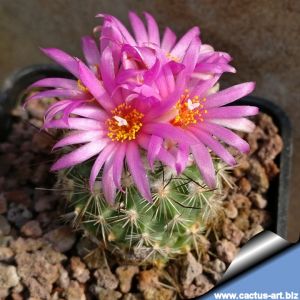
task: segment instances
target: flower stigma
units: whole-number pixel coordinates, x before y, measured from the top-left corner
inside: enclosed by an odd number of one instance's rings
[[[130,105],[123,103],[118,106],[113,110],[111,112],[113,117],[107,120],[106,123],[108,128],[108,132],[107,136],[113,141],[117,141],[121,142],[133,140],[135,139],[142,126],[143,125],[141,121],[144,116],[141,112],[138,111]]]
[[[128,124],[127,120],[121,117],[117,116],[113,116],[114,119],[118,122],[118,126],[128,126]]]

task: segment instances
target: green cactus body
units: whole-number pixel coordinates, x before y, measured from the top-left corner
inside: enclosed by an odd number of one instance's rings
[[[122,179],[123,192],[119,191],[113,205],[106,203],[101,191],[101,173],[98,179],[94,192],[90,191],[87,180],[91,165],[86,164],[75,167],[67,172],[61,173],[61,183],[68,192],[70,206],[74,209],[74,216],[73,224],[78,228],[82,228],[90,235],[97,238],[107,249],[121,253],[124,259],[146,263],[153,263],[164,262],[177,255],[185,253],[193,249],[199,254],[201,250],[201,237],[211,224],[215,223],[222,209],[220,201],[224,174],[221,170],[225,166],[217,159],[214,164],[217,171],[217,187],[212,190],[206,186],[195,164],[191,163],[182,174],[177,175],[165,167],[157,165],[154,171],[147,171],[150,182],[153,202],[151,203],[142,198],[133,183],[129,173],[125,172]]]

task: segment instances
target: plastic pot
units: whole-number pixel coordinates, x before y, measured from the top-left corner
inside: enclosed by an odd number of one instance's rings
[[[242,104],[255,105],[263,112],[271,116],[274,122],[277,126],[280,134],[283,140],[284,146],[282,153],[277,158],[277,162],[280,167],[280,174],[271,183],[267,197],[269,200],[268,209],[272,215],[273,225],[269,229],[286,239],[287,237],[287,218],[289,195],[290,170],[292,150],[292,144],[291,125],[289,119],[283,110],[277,105],[270,101],[256,97],[249,96],[239,100],[236,104]],[[40,79],[48,77],[59,77],[72,78],[70,74],[61,68],[51,65],[35,65],[23,69],[13,74],[5,81],[0,98],[0,140],[3,140],[8,135],[12,121],[9,114],[10,110],[15,107],[18,102],[22,101],[24,92],[29,85]]]

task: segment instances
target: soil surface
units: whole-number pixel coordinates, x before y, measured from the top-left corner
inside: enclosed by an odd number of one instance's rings
[[[215,230],[203,236],[201,244],[201,256],[198,260],[193,252],[181,257],[162,268],[117,264],[116,259],[85,237],[73,231],[70,225],[61,216],[66,213],[65,201],[55,187],[55,176],[48,171],[54,159],[49,153],[54,142],[51,133],[40,132],[44,107],[40,104],[32,104],[26,113],[20,106],[12,112],[14,119],[12,131],[4,142],[0,143],[0,299],[11,299],[18,300],[25,299],[80,300],[89,299],[160,300],[191,298],[201,295],[210,290],[220,278],[239,250],[251,237],[272,225],[272,219],[269,210],[267,193],[272,180],[279,174],[279,168],[274,160],[282,148],[282,141],[274,124],[269,116],[261,114],[254,119],[257,125],[256,131],[249,135],[244,133],[244,137],[250,144],[252,152],[248,155],[239,155],[237,168],[232,171],[233,188],[225,190],[223,203],[225,214],[224,219],[216,225]]]

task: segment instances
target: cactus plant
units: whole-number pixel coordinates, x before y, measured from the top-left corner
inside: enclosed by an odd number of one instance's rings
[[[83,229],[103,243],[110,251],[117,251],[126,260],[144,263],[150,262],[155,263],[162,263],[177,255],[185,253],[194,248],[200,256],[201,252],[201,238],[207,229],[213,227],[222,216],[222,208],[221,204],[223,181],[221,169],[225,166],[216,158],[215,165],[217,172],[217,183],[216,188],[212,189],[205,184],[197,167],[192,161],[182,174],[178,175],[170,169],[160,164],[156,165],[154,171],[149,169],[147,173],[151,184],[152,203],[144,199],[139,193],[128,171],[123,172],[122,183],[124,191],[117,194],[114,205],[108,204],[103,195],[101,185],[101,174],[97,180],[93,192],[89,188],[85,179],[90,168],[88,164],[74,168],[67,172],[61,172],[59,176],[61,190],[67,190],[68,204],[73,211],[72,222],[75,227]]]
[[[27,101],[48,97],[56,97],[57,101],[51,105],[45,113],[44,129],[56,128],[71,131],[58,142],[53,149],[64,148],[64,154],[52,167],[52,171],[59,171],[59,184],[67,193],[68,202],[73,211],[71,215],[74,226],[83,229],[112,251],[118,251],[124,258],[140,262],[162,263],[175,256],[194,249],[201,255],[201,235],[216,225],[222,216],[221,201],[227,176],[225,165],[234,166],[235,159],[222,143],[226,143],[242,152],[249,151],[249,145],[237,135],[227,128],[251,132],[255,125],[244,117],[257,114],[257,108],[249,106],[223,106],[251,93],[255,86],[252,82],[241,84],[219,91],[218,80],[223,72],[236,72],[229,64],[230,56],[226,53],[214,51],[212,47],[201,44],[197,27],[191,28],[176,45],[174,35],[168,28],[160,42],[157,24],[151,15],[146,14],[148,32],[137,15],[130,13],[135,39],[115,17],[107,15],[100,15],[105,19],[100,33],[100,49],[91,37],[83,37],[83,49],[87,64],[57,49],[43,49],[44,53],[67,69],[77,79],[47,78],[32,84],[34,88],[54,88],[36,92]]]

